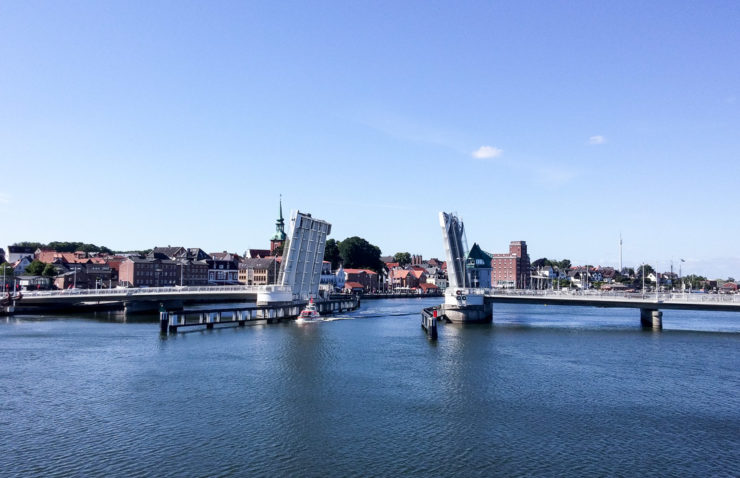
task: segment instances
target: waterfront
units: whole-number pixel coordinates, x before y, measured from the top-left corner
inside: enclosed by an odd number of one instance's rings
[[[440,299],[365,300],[361,309],[323,323],[300,326],[292,322],[183,333],[160,338],[156,321],[121,323],[115,315],[100,314],[98,318],[17,316],[0,322],[0,430],[0,470],[10,476],[435,476],[548,475],[731,476],[740,474],[740,353],[740,314],[666,311],[663,332],[642,331],[636,310],[496,304],[493,325],[441,325],[439,342],[428,342],[420,328],[420,309]]]

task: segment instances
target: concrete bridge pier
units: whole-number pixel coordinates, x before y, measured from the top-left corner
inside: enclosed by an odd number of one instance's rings
[[[444,303],[442,306],[443,315],[452,323],[488,323],[492,321],[492,304],[485,302],[483,295],[477,294],[469,294],[463,290],[458,290],[451,294],[446,294]]]
[[[644,328],[651,328],[657,330],[662,330],[662,311],[656,309],[652,309],[640,308],[640,317],[641,323]]]

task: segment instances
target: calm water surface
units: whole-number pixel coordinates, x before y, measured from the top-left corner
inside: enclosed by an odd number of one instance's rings
[[[290,323],[187,332],[161,339],[157,323],[86,317],[18,317],[0,321],[0,476],[687,476],[740,476],[740,314],[665,311],[663,332],[642,331],[637,310],[497,305],[492,326],[441,326],[438,343],[428,342],[420,328],[419,310],[436,299],[364,301],[362,309],[327,322],[301,325]]]

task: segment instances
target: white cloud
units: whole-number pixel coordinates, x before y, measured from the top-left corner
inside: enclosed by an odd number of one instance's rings
[[[486,159],[499,157],[503,154],[503,150],[492,146],[481,146],[480,148],[472,152],[472,157],[479,159]]]
[[[589,139],[589,144],[594,145],[603,144],[606,142],[606,138],[604,136],[598,135],[594,135],[596,136],[591,136]]]
[[[0,204],[9,204],[10,202],[10,196],[9,194],[1,193],[0,191]]]

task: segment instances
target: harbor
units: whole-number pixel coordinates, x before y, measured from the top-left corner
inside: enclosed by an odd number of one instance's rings
[[[420,310],[438,305],[438,297],[365,301],[360,308],[302,326],[290,320],[270,324],[257,320],[244,327],[194,327],[175,334],[160,335],[157,313],[128,318],[116,311],[36,316],[18,315],[0,320],[0,389],[8,390],[1,412],[4,440],[0,441],[0,468],[11,476],[145,475],[156,469],[161,475],[287,476],[354,475],[360,462],[366,475],[463,476],[483,466],[499,474],[568,475],[576,468],[582,475],[671,475],[712,476],[732,474],[740,462],[736,441],[739,420],[737,395],[740,325],[732,312],[666,310],[662,333],[643,330],[632,310],[522,304],[498,304],[493,324],[438,324],[439,340],[429,341],[419,326]],[[445,443],[445,453],[456,459],[427,460],[428,443]],[[81,449],[96,451],[97,460],[74,451]]]

